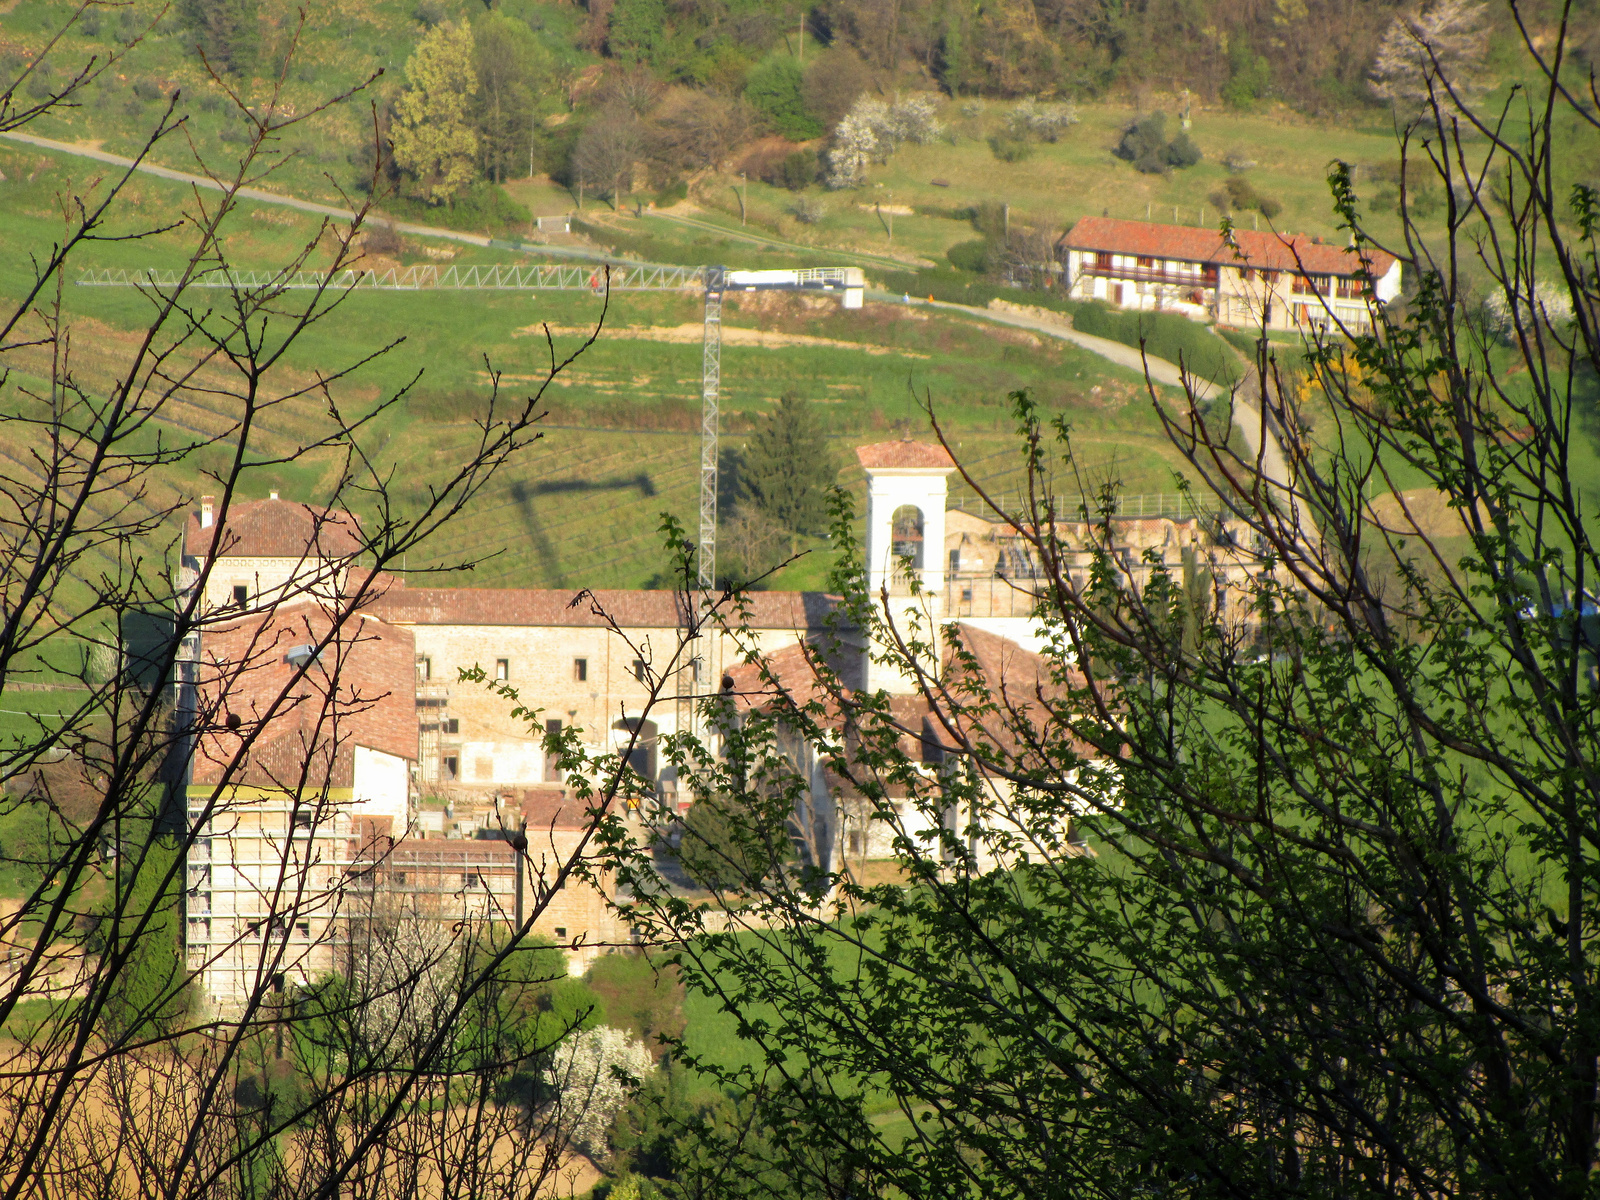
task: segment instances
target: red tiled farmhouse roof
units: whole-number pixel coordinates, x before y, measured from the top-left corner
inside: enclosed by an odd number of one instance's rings
[[[293,647],[321,642],[333,627],[329,612],[315,602],[301,602],[208,629],[202,636],[198,686],[200,710],[209,719],[194,748],[192,783],[217,783],[259,721],[266,721],[234,783],[264,787],[297,787],[303,772],[307,787],[352,785],[354,749],[358,745],[416,761],[418,730],[415,707],[415,642],[411,632],[362,615],[348,619],[337,637],[279,703],[296,669],[286,656]],[[229,715],[240,718],[236,730],[226,727]]]
[[[954,468],[956,464],[944,446],[912,441],[893,441],[858,447],[856,452],[859,463],[864,469],[923,469]]]
[[[185,553],[193,557],[208,557],[215,541],[215,554],[246,557],[307,558],[338,558],[358,552],[362,546],[359,522],[348,512],[278,499],[231,503],[222,522],[220,538],[217,527],[202,528],[198,513],[190,513],[186,526]]]
[[[1070,250],[1107,252],[1160,259],[1323,274],[1352,276],[1361,271],[1363,258],[1373,277],[1384,275],[1395,260],[1391,255],[1369,248],[1359,258],[1351,248],[1317,242],[1309,236],[1235,229],[1234,236],[1242,261],[1216,230],[1101,217],[1084,217],[1061,239],[1060,246]]]
[[[384,620],[404,625],[606,627],[608,617],[624,628],[673,628],[680,624],[681,595],[671,590],[633,590],[611,589],[578,592],[548,589],[421,588],[402,587],[375,599],[371,610]],[[749,593],[746,597],[753,628],[800,629],[821,628],[835,601],[825,593],[773,591]]]

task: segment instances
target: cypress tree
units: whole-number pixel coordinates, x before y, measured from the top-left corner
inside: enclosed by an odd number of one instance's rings
[[[745,450],[741,471],[741,484],[756,508],[797,535],[823,534],[827,525],[827,488],[834,482],[836,470],[827,441],[812,406],[794,393],[786,393],[752,436]]]

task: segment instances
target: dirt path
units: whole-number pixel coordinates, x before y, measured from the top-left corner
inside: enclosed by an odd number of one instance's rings
[[[930,358],[928,354],[900,349],[896,347],[809,335],[775,332],[739,326],[723,325],[721,332],[723,345],[750,346],[765,348],[796,347],[816,347],[854,350],[873,355],[923,359]],[[704,337],[704,326],[700,322],[674,326],[607,326],[604,336],[609,340],[634,340],[681,344],[702,344]],[[555,337],[575,335],[586,337],[593,332],[593,326],[571,326],[549,325],[548,332]],[[513,336],[543,336],[547,327],[542,323],[518,329]]]

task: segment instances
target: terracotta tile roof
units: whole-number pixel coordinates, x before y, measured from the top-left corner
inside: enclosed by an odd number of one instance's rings
[[[957,465],[943,446],[906,440],[902,440],[857,447],[856,454],[860,465],[866,469],[952,469]]]
[[[278,499],[232,503],[226,513],[219,539],[217,527],[202,529],[198,513],[190,513],[186,526],[185,553],[193,557],[211,556],[214,538],[216,556],[300,558],[305,557],[337,558],[357,553],[362,546],[359,522],[348,512]]]
[[[1102,251],[1162,259],[1335,275],[1354,275],[1362,268],[1361,260],[1348,247],[1319,243],[1309,236],[1236,229],[1234,235],[1244,259],[1240,261],[1233,248],[1224,243],[1219,232],[1201,227],[1186,227],[1103,217],[1084,217],[1059,241],[1060,248],[1084,251]],[[1364,256],[1374,277],[1382,276],[1396,260],[1391,255],[1369,249]]]
[[[668,590],[591,590],[444,588],[406,588],[395,589],[374,601],[370,610],[387,621],[404,625],[606,627],[606,614],[624,628],[673,628],[679,625],[681,594]],[[767,629],[820,629],[837,602],[834,597],[815,592],[770,591],[747,594],[751,627]]]
[[[415,643],[412,633],[362,614],[346,621],[340,632],[258,732],[243,771],[233,775],[236,783],[264,787],[297,786],[303,771],[307,786],[349,787],[353,782],[354,748],[359,745],[415,761],[418,729],[415,711]],[[292,647],[321,642],[333,627],[332,617],[323,606],[309,601],[279,607],[274,613],[250,616],[208,629],[202,634],[198,670],[198,712],[203,723],[193,758],[192,783],[218,783],[246,737],[257,729],[296,671],[286,656]],[[237,728],[228,729],[229,715],[240,718]]]

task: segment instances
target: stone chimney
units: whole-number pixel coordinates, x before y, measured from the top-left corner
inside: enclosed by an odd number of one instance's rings
[[[202,495],[200,503],[200,527],[204,529],[212,527],[214,523],[214,495]]]

